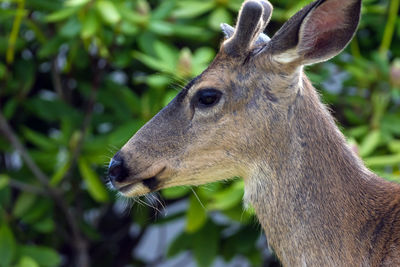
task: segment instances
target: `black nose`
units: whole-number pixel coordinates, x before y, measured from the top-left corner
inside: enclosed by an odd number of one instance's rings
[[[128,170],[125,165],[124,162],[123,157],[122,157],[120,152],[117,152],[113,158],[111,159],[108,170],[108,175],[112,183],[118,182],[120,183],[124,181],[128,176]]]

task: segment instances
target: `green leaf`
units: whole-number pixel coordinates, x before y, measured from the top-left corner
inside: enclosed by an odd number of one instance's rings
[[[193,71],[194,75],[198,75],[206,69],[208,64],[210,63],[215,56],[215,52],[212,48],[206,47],[202,47],[198,49],[197,49],[194,54],[192,58],[192,63]]]
[[[7,72],[7,69],[5,65],[0,63],[0,79],[3,79],[5,76]]]
[[[243,201],[242,200],[244,192],[243,190],[244,184],[243,180],[239,180],[237,181],[236,181],[231,185],[227,188],[214,194],[210,201],[209,205],[207,206],[211,209],[218,210],[225,210],[230,209],[239,204]]]
[[[168,65],[168,69],[172,71],[176,68],[177,61],[179,55],[177,50],[163,42],[157,41],[154,45],[154,49],[156,54],[158,58],[160,58],[163,63],[163,64]]]
[[[170,68],[170,64],[166,64],[165,62],[161,62],[160,60],[149,56],[145,54],[136,51],[133,52],[133,57],[137,59],[143,63],[148,67],[158,71],[164,72],[168,72],[172,73],[176,70],[174,68],[172,69]]]
[[[363,125],[356,127],[352,128],[347,131],[347,135],[352,137],[354,138],[358,138],[367,134],[369,130],[369,126],[367,125]]]
[[[160,20],[164,19],[168,17],[175,7],[176,0],[170,0],[168,1],[163,1],[159,4],[157,8],[153,10],[152,15],[151,13],[152,20]]]
[[[119,22],[121,18],[121,17],[117,9],[112,1],[101,0],[96,3],[96,5],[97,9],[100,15],[105,22],[110,24],[114,24]]]
[[[52,13],[45,17],[45,20],[48,22],[56,22],[67,19],[68,18],[74,15],[79,9],[75,7],[71,7],[73,8],[63,8],[57,11]]]
[[[225,9],[221,7],[219,8],[218,8],[212,12],[209,18],[209,23],[210,27],[216,31],[220,31],[220,27],[221,23],[233,24],[232,23],[232,18],[229,12]]]
[[[134,36],[138,34],[139,30],[139,28],[135,25],[128,21],[124,20],[121,23],[121,29],[122,33],[123,33],[129,36]]]
[[[59,31],[60,36],[71,39],[77,36],[78,36],[79,33],[81,29],[81,25],[77,18],[73,17],[67,21]]]
[[[177,8],[173,14],[174,16],[178,18],[193,18],[201,15],[211,10],[214,6],[214,5],[213,1],[204,1],[200,2],[190,1],[182,1],[178,2],[178,10]]]
[[[37,222],[32,225],[33,228],[37,231],[41,233],[52,233],[50,232],[54,231],[54,225],[55,227],[54,221],[52,217],[48,216],[49,217],[45,217],[44,219]]]
[[[109,144],[113,145],[118,147],[121,146],[129,140],[129,138],[133,136],[143,125],[143,121],[139,120],[133,120],[135,121],[130,121],[126,123],[121,125],[111,133],[108,139]]]
[[[230,209],[226,209],[222,211],[224,215],[225,215],[231,219],[239,222],[243,224],[245,224],[253,222],[255,214],[253,210],[248,208],[244,209],[242,205],[235,205],[234,207]]]
[[[400,153],[400,140],[393,140],[389,142],[388,146],[390,151],[394,153]]]
[[[81,6],[86,4],[90,2],[90,0],[68,0],[65,2],[65,6]]]
[[[0,174],[0,190],[8,186],[9,184],[9,176],[2,174]]]
[[[60,256],[54,249],[42,246],[26,245],[20,247],[19,252],[20,255],[26,256],[31,258],[39,264],[39,266],[44,267],[55,267],[60,265],[61,263],[61,258]]]
[[[12,118],[18,106],[18,103],[16,99],[10,99],[9,102],[8,100],[4,106],[4,116],[8,119]]]
[[[177,199],[182,197],[188,194],[189,191],[190,193],[190,189],[187,187],[182,186],[178,186],[178,187],[167,188],[162,190],[162,196],[167,199]]]
[[[158,88],[163,89],[170,84],[173,80],[171,77],[171,75],[162,75],[158,73],[153,75],[148,75],[146,81],[149,86],[153,88]],[[174,92],[177,93],[177,91]]]
[[[34,208],[30,208],[25,210],[26,212],[22,214],[18,214],[21,216],[21,220],[26,224],[33,224],[46,217],[52,215],[53,204],[54,203],[49,200],[44,198],[37,198],[35,203],[34,204]]]
[[[89,10],[85,17],[84,16],[83,23],[81,33],[80,33],[82,38],[89,38],[95,35],[99,28],[100,27],[98,19],[95,12],[93,10]]]
[[[18,267],[40,267],[38,263],[33,259],[30,257],[26,256],[22,256],[19,261],[17,265],[15,266]]]
[[[187,250],[190,248],[193,241],[192,238],[192,236],[184,232],[181,232],[170,244],[167,253],[167,257],[171,258],[177,255],[183,251]]]
[[[372,168],[373,167],[378,167],[393,166],[399,164],[400,164],[400,154],[396,154],[394,155],[375,156],[373,157],[365,158],[364,161],[367,166]]]
[[[13,212],[12,211],[13,215],[17,218],[21,218],[24,214],[26,214],[29,209],[35,204],[36,199],[36,195],[30,193],[24,192],[22,192],[18,197],[14,205]]]
[[[93,197],[92,198],[98,202],[106,202],[109,200],[109,196],[103,182],[100,181],[100,179],[95,171],[93,171],[86,160],[82,158],[78,159],[78,164],[80,172],[87,185],[89,194]]]
[[[11,202],[11,191],[9,186],[4,186],[6,187],[0,188],[0,224],[2,221],[2,211],[1,213],[2,208],[7,208],[10,206]]]
[[[202,27],[180,24],[176,24],[174,25],[173,26],[174,32],[177,37],[183,38],[192,39],[198,42],[203,42],[208,40],[212,37],[212,33]]]
[[[369,133],[366,136],[361,143],[359,148],[360,154],[361,157],[365,157],[369,155],[377,148],[380,143],[381,139],[381,132],[378,130],[374,130]]]
[[[202,65],[210,63],[213,58],[215,57],[215,50],[209,47],[201,47],[195,51],[193,55],[192,62],[195,65]]]
[[[50,180],[50,184],[51,186],[55,186],[59,184],[64,177],[64,176],[69,169],[72,162],[68,161],[67,162],[56,170]]]
[[[149,25],[149,29],[153,32],[160,35],[165,36],[169,36],[173,34],[173,27],[170,23],[162,21],[151,21]]]
[[[196,198],[194,194],[190,196],[189,202],[189,206],[186,217],[187,220],[185,229],[187,233],[192,233],[198,231],[205,223],[207,219],[207,214],[205,208],[201,205],[200,200]]]
[[[168,91],[165,96],[163,102],[163,106],[167,106],[176,96],[178,93],[178,91],[174,91],[170,90],[172,91]]]
[[[2,224],[0,227],[0,266],[4,267],[9,266],[12,262],[14,258],[16,251],[16,244],[13,233],[12,232],[10,228],[6,224]]]
[[[30,129],[26,127],[23,127],[22,130],[24,137],[28,140],[33,144],[42,149],[47,151],[50,150],[55,150],[59,147],[58,146],[53,140],[46,136],[42,134]]]
[[[38,58],[41,59],[47,58],[58,53],[58,50],[59,48],[65,41],[61,36],[57,35],[55,37],[51,39],[42,46],[40,48],[38,52]]]
[[[202,229],[193,236],[193,253],[196,261],[199,267],[207,267],[211,265],[217,255],[219,244],[219,230],[217,226],[213,223],[209,221]]]

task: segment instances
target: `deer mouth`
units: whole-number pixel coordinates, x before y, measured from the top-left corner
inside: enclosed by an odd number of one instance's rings
[[[159,172],[153,176],[147,177],[149,178],[133,178],[131,182],[128,184],[124,185],[121,187],[116,189],[125,196],[134,196],[141,195],[158,190],[160,187],[161,181],[159,177],[165,171],[166,167],[164,166]]]
[[[136,181],[122,187],[117,190],[121,192],[121,193],[125,193],[130,191],[130,189],[138,184],[142,184],[141,183],[151,191],[154,191],[157,187],[161,181],[155,176],[152,177]]]

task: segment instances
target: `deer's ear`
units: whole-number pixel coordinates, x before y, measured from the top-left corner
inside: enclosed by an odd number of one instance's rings
[[[353,37],[359,22],[361,5],[361,0],[320,0],[310,4],[304,8],[287,21],[271,40],[269,50],[275,60],[282,63],[288,63],[295,62],[301,65],[307,65],[327,60],[336,55],[344,49]]]

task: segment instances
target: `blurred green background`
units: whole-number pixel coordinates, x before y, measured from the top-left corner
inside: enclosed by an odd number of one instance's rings
[[[0,266],[36,267],[77,266],[273,266],[277,264],[267,247],[267,242],[251,210],[242,209],[243,183],[239,180],[196,187],[182,187],[165,190],[158,195],[131,201],[119,198],[104,186],[107,163],[114,153],[148,120],[172,99],[186,82],[203,71],[216,54],[222,37],[219,26],[222,21],[233,25],[241,0],[163,0],[0,0]],[[329,62],[309,67],[306,71],[337,119],[340,127],[370,168],[387,179],[400,182],[400,22],[398,18],[399,0],[364,0],[360,27],[355,38],[344,52]],[[272,0],[275,10],[267,32],[270,36],[292,15],[310,0]]]

